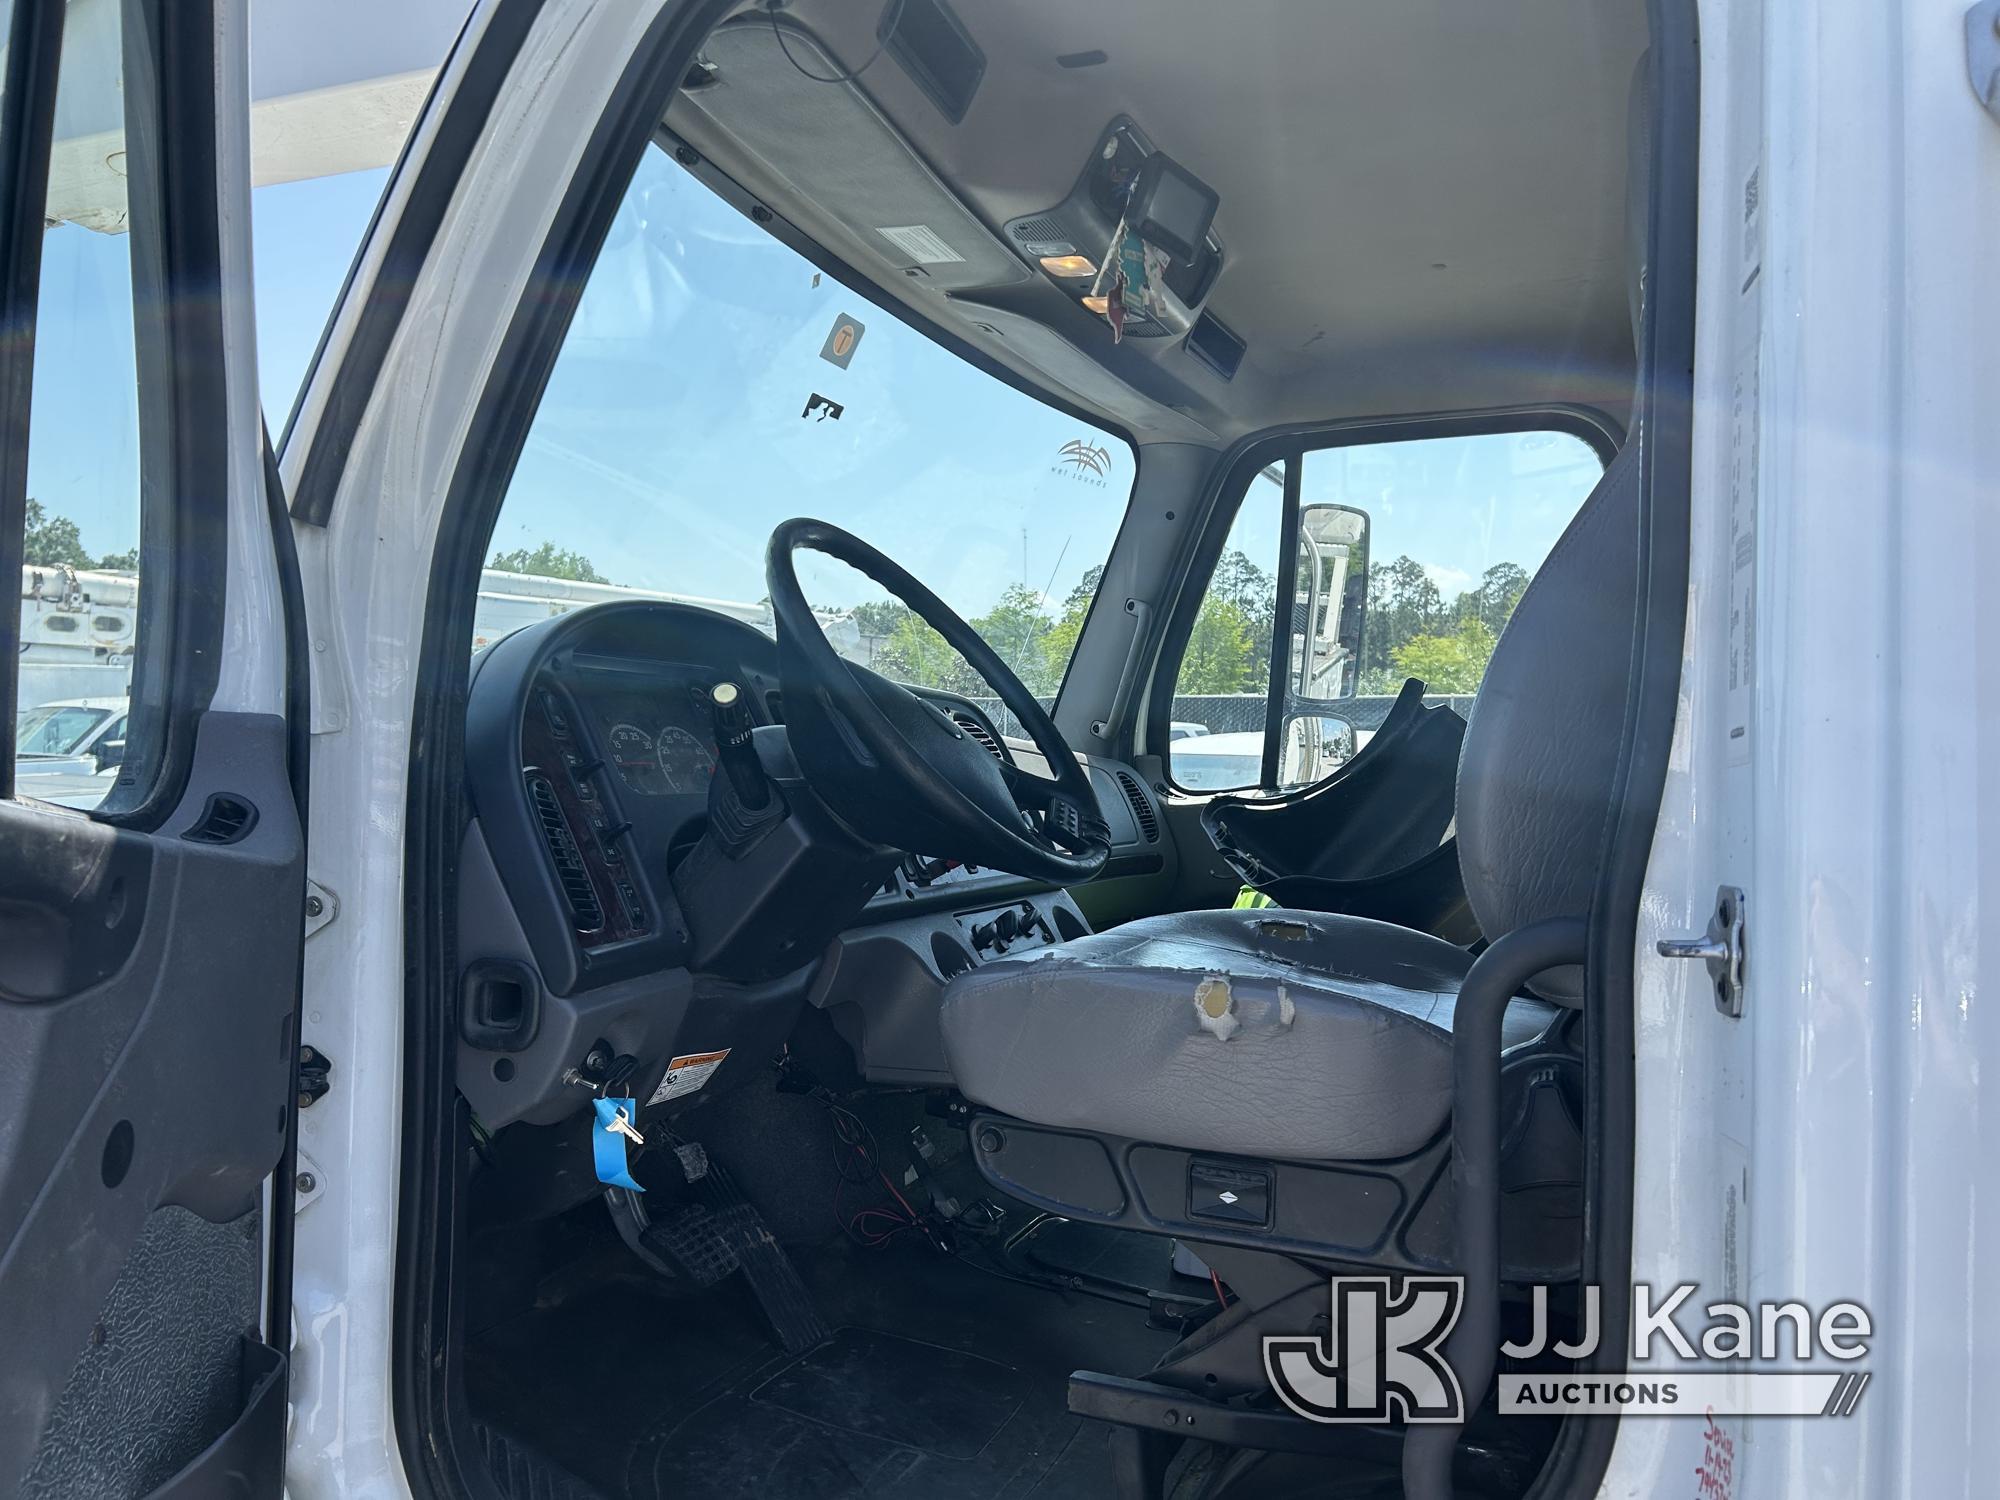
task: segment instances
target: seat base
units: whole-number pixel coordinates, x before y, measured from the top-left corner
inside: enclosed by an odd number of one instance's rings
[[[1188,912],[1151,917],[1029,954],[990,962],[951,980],[940,1015],[946,1055],[959,1090],[975,1103],[1027,1121],[1222,1153],[1301,1161],[1389,1161],[1418,1152],[1444,1129],[1451,1103],[1451,1025],[1456,996],[1473,957],[1441,939],[1395,925],[1347,915],[1266,908]],[[1559,1012],[1545,1002],[1523,998],[1510,1007],[1505,1044],[1524,1045],[1546,1032]]]

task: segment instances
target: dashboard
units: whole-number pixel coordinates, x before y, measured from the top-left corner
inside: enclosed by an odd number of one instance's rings
[[[707,693],[724,679],[739,684],[752,723],[776,724],[781,714],[775,643],[742,621],[691,607],[635,602],[582,611],[504,637],[479,657],[468,692],[466,754],[468,790],[549,986],[564,991],[685,962],[690,938],[670,881],[673,866],[703,832],[718,754]]]
[[[589,1096],[570,1083],[581,1061],[603,1052],[633,1060],[639,1104],[673,1057],[738,1052],[756,1069],[774,1053],[809,1005],[823,1009],[868,1079],[947,1084],[934,1011],[953,974],[1019,947],[1065,941],[1089,930],[1068,894],[999,872],[870,847],[869,864],[816,864],[811,822],[829,816],[804,781],[773,777],[788,811],[756,853],[780,861],[777,884],[747,885],[710,830],[711,790],[722,776],[710,692],[721,681],[736,683],[759,755],[788,756],[776,642],[744,622],[693,606],[637,600],[593,606],[514,632],[476,657],[466,706],[465,773],[472,818],[462,841],[459,875],[460,1087],[484,1123],[551,1123],[577,1113]],[[1152,796],[1129,767],[1094,759],[1087,766],[1113,837],[1112,874],[1159,870],[1167,853]],[[772,978],[725,977],[700,956],[718,905]],[[922,693],[994,754],[1033,770],[1040,758],[1006,743],[976,705],[949,693]],[[786,926],[816,908],[843,910],[832,947],[807,924],[795,947]],[[865,878],[858,890],[829,883]]]

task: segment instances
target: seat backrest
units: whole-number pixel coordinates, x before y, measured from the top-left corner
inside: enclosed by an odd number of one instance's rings
[[[1462,878],[1471,911],[1488,940],[1545,918],[1587,916],[1611,812],[1633,652],[1637,601],[1641,438],[1635,397],[1631,434],[1533,579],[1496,646],[1472,713],[1461,753],[1456,794],[1456,823]],[[1651,156],[1650,56],[1642,55],[1633,71],[1627,127],[1627,254],[1635,355],[1642,341]],[[1583,998],[1582,970],[1569,968],[1539,976],[1533,988],[1554,1001],[1577,1006]]]
[[[1467,899],[1482,931],[1490,940],[1541,919],[1587,914],[1612,803],[1633,646],[1638,556],[1639,444],[1628,440],[1538,571],[1497,644],[1474,706],[1460,758],[1456,805],[1459,854]],[[1571,969],[1544,975],[1534,988],[1554,1001],[1574,1005],[1582,1000],[1582,973]]]

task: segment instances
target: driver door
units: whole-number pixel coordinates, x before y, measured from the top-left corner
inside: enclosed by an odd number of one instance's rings
[[[266,486],[249,288],[247,0],[0,0],[5,47],[0,99],[0,576],[21,586],[0,634],[0,1120],[0,1493],[30,1496],[277,1495],[282,1487],[298,989],[304,906],[301,743],[292,732],[295,571]],[[43,800],[15,774],[17,717],[54,702],[104,704],[127,720],[115,750]]]

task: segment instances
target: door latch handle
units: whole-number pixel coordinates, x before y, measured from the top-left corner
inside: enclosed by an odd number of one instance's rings
[[[1741,1018],[1744,1004],[1745,916],[1746,898],[1742,889],[1726,885],[1718,887],[1714,911],[1704,934],[1697,937],[1663,938],[1656,941],[1656,953],[1667,958],[1703,960],[1708,968],[1717,1009],[1731,1018]]]

